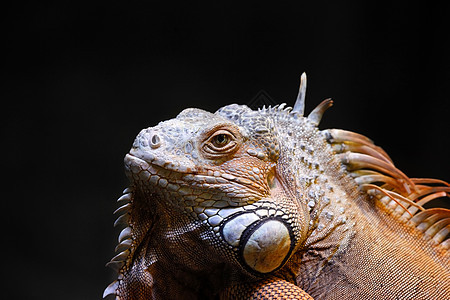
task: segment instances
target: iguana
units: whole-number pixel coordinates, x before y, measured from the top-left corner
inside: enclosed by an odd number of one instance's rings
[[[254,111],[244,105],[230,104],[213,113],[193,108],[183,110],[177,117],[141,131],[125,159],[125,171],[131,183],[118,201],[121,205],[115,212],[119,216],[114,225],[125,224],[118,238],[117,255],[107,264],[118,271],[118,278],[105,289],[104,296],[115,295],[117,299],[450,299],[450,275],[449,252],[450,210],[442,208],[423,209],[423,205],[436,198],[450,196],[450,185],[442,180],[408,177],[395,167],[388,155],[365,136],[340,129],[319,130],[318,125],[324,112],[333,103],[329,99],[324,101],[307,116],[303,116],[307,76],[303,74],[297,99],[293,109],[283,104]]]

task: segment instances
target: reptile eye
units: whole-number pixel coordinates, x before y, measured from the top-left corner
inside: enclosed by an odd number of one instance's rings
[[[222,133],[216,135],[212,138],[212,142],[217,148],[221,148],[228,144],[230,141],[230,139],[228,135]]]
[[[220,129],[211,134],[208,139],[204,142],[203,147],[204,152],[208,155],[214,157],[218,157],[231,154],[235,152],[238,147],[239,141],[233,133],[229,131],[224,129]]]

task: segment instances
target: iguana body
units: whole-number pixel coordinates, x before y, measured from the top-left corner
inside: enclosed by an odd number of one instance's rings
[[[319,130],[317,126],[330,101],[325,101],[307,117],[303,117],[304,83],[293,111],[282,106],[254,111],[245,106],[231,105],[222,108],[214,114],[198,109],[186,109],[175,118],[141,131],[125,159],[126,172],[132,184],[119,200],[123,205],[117,211],[120,215],[116,223],[126,225],[119,237],[118,254],[109,264],[119,272],[118,279],[107,288],[104,295],[114,294],[119,299],[198,299],[211,298],[234,299],[380,299],[450,299],[450,275],[449,250],[450,211],[445,209],[424,209],[420,206],[437,197],[449,196],[450,186],[438,180],[409,178],[397,169],[383,150],[361,135],[341,130]]]

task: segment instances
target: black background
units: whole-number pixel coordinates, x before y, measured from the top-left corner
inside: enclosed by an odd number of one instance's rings
[[[35,2],[6,7],[3,12],[3,59],[2,118],[3,188],[3,284],[2,296],[14,295],[13,299],[99,299],[104,289],[113,278],[113,272],[103,266],[112,257],[118,231],[113,228],[115,201],[127,184],[121,161],[139,130],[174,116],[184,108],[197,107],[212,111],[231,103],[248,103],[260,90],[264,90],[276,101],[293,105],[297,93],[300,73],[304,71],[308,73],[307,113],[325,98],[332,97],[336,103],[325,115],[320,128],[336,127],[355,131],[369,136],[389,153],[398,167],[411,177],[434,177],[449,180],[448,131],[450,64],[449,60],[448,19],[449,11],[439,6],[411,3],[407,5],[374,3],[346,4],[336,1],[329,5],[319,0],[293,4],[234,3],[226,1],[210,3],[170,2],[157,4],[141,1],[119,2],[101,2],[57,1],[50,3]]]

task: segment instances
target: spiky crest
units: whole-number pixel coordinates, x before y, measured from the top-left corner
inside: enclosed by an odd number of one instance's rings
[[[379,147],[374,145],[372,141],[361,135],[348,131],[336,129],[323,130],[323,132],[327,140],[331,145],[343,164],[359,186],[368,194],[376,200],[380,207],[397,218],[399,222],[415,228],[424,233],[424,237],[430,240],[434,245],[438,245],[447,251],[450,247],[450,210],[443,208],[424,209],[423,205],[437,198],[450,197],[450,186],[446,181],[424,178],[410,178],[394,166],[393,162],[385,152]]]

